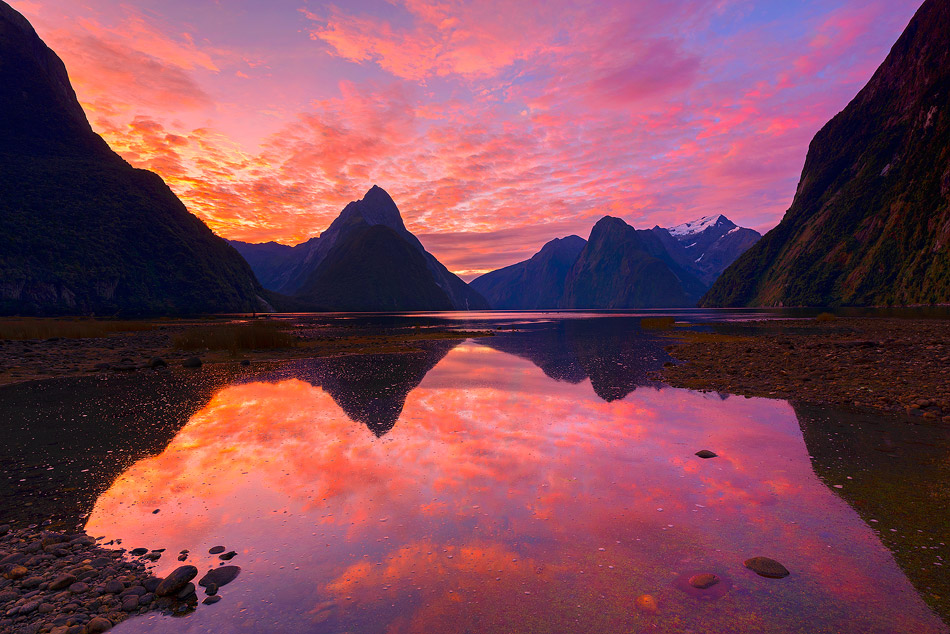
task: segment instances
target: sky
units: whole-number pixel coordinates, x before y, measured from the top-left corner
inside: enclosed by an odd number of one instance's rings
[[[809,141],[866,83],[920,5],[920,0],[617,0],[582,2],[575,0],[349,0],[336,4],[314,0],[9,0],[63,60],[92,126],[131,164],[158,172],[192,212],[224,238],[297,244],[323,232],[344,206],[377,183],[393,196],[409,228],[437,258],[465,279],[532,256],[548,240],[574,233],[584,238],[602,215],[618,216],[638,228],[673,225],[720,212],[735,222],[764,232],[778,223],[794,196]]]

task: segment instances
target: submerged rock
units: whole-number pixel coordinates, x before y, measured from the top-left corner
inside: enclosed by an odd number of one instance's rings
[[[743,565],[761,576],[771,578],[783,578],[789,576],[790,572],[780,563],[772,559],[764,557],[755,557],[745,561]]]
[[[700,573],[689,578],[689,584],[695,588],[705,590],[719,583],[720,579],[717,575],[710,573]]]
[[[658,610],[658,604],[656,598],[653,596],[648,594],[644,594],[637,597],[635,601],[636,608],[642,612],[650,614],[655,614]]]
[[[225,585],[231,582],[239,575],[241,568],[235,565],[229,565],[211,569],[199,580],[198,585],[206,588],[213,585],[217,588]]]

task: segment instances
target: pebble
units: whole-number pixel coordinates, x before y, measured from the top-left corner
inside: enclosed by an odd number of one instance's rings
[[[113,623],[107,619],[102,617],[93,617],[86,625],[85,630],[87,634],[99,634],[107,631],[112,628]]]
[[[701,458],[706,459],[714,458],[719,455],[709,450],[704,449],[699,451],[695,455]]]
[[[125,585],[121,582],[117,580],[109,580],[104,586],[104,592],[111,594],[117,594],[124,591]]]
[[[780,563],[772,559],[764,557],[755,557],[745,561],[743,565],[761,576],[771,578],[783,578],[789,576],[790,572]]]
[[[208,605],[212,605],[216,603],[221,600],[221,597],[217,595],[213,595],[205,598],[201,603]]]
[[[227,549],[223,546],[215,546],[208,550],[209,554],[218,554],[222,553]]]
[[[227,561],[232,559],[238,554],[234,551],[229,551],[229,552],[219,555],[219,559]]]

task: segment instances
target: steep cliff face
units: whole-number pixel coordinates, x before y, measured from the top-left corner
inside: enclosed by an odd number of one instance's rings
[[[268,308],[254,274],[239,254],[186,209],[157,174],[130,167],[91,129],[71,87],[64,64],[38,37],[27,20],[0,0],[0,314],[170,314],[260,310]]]
[[[694,303],[675,274],[664,261],[649,254],[636,230],[618,218],[604,217],[593,228],[587,243],[574,265],[566,285],[562,305],[566,308],[597,308],[610,309],[660,307],[689,307]]]
[[[815,136],[811,143],[795,198],[781,223],[728,268],[703,299],[704,306],[775,305],[894,305],[950,303],[950,4],[944,0],[926,0],[865,88]]]
[[[483,275],[470,282],[471,287],[484,296],[493,309],[510,310],[554,309],[560,307],[568,275],[587,241],[573,235],[552,240],[544,245],[541,250],[528,260]]]

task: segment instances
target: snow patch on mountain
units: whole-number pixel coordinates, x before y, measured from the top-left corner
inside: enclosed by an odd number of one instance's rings
[[[713,216],[708,216],[695,220],[667,229],[672,236],[677,237],[692,235],[700,233],[708,228],[716,225],[721,219],[725,219],[721,213]]]

